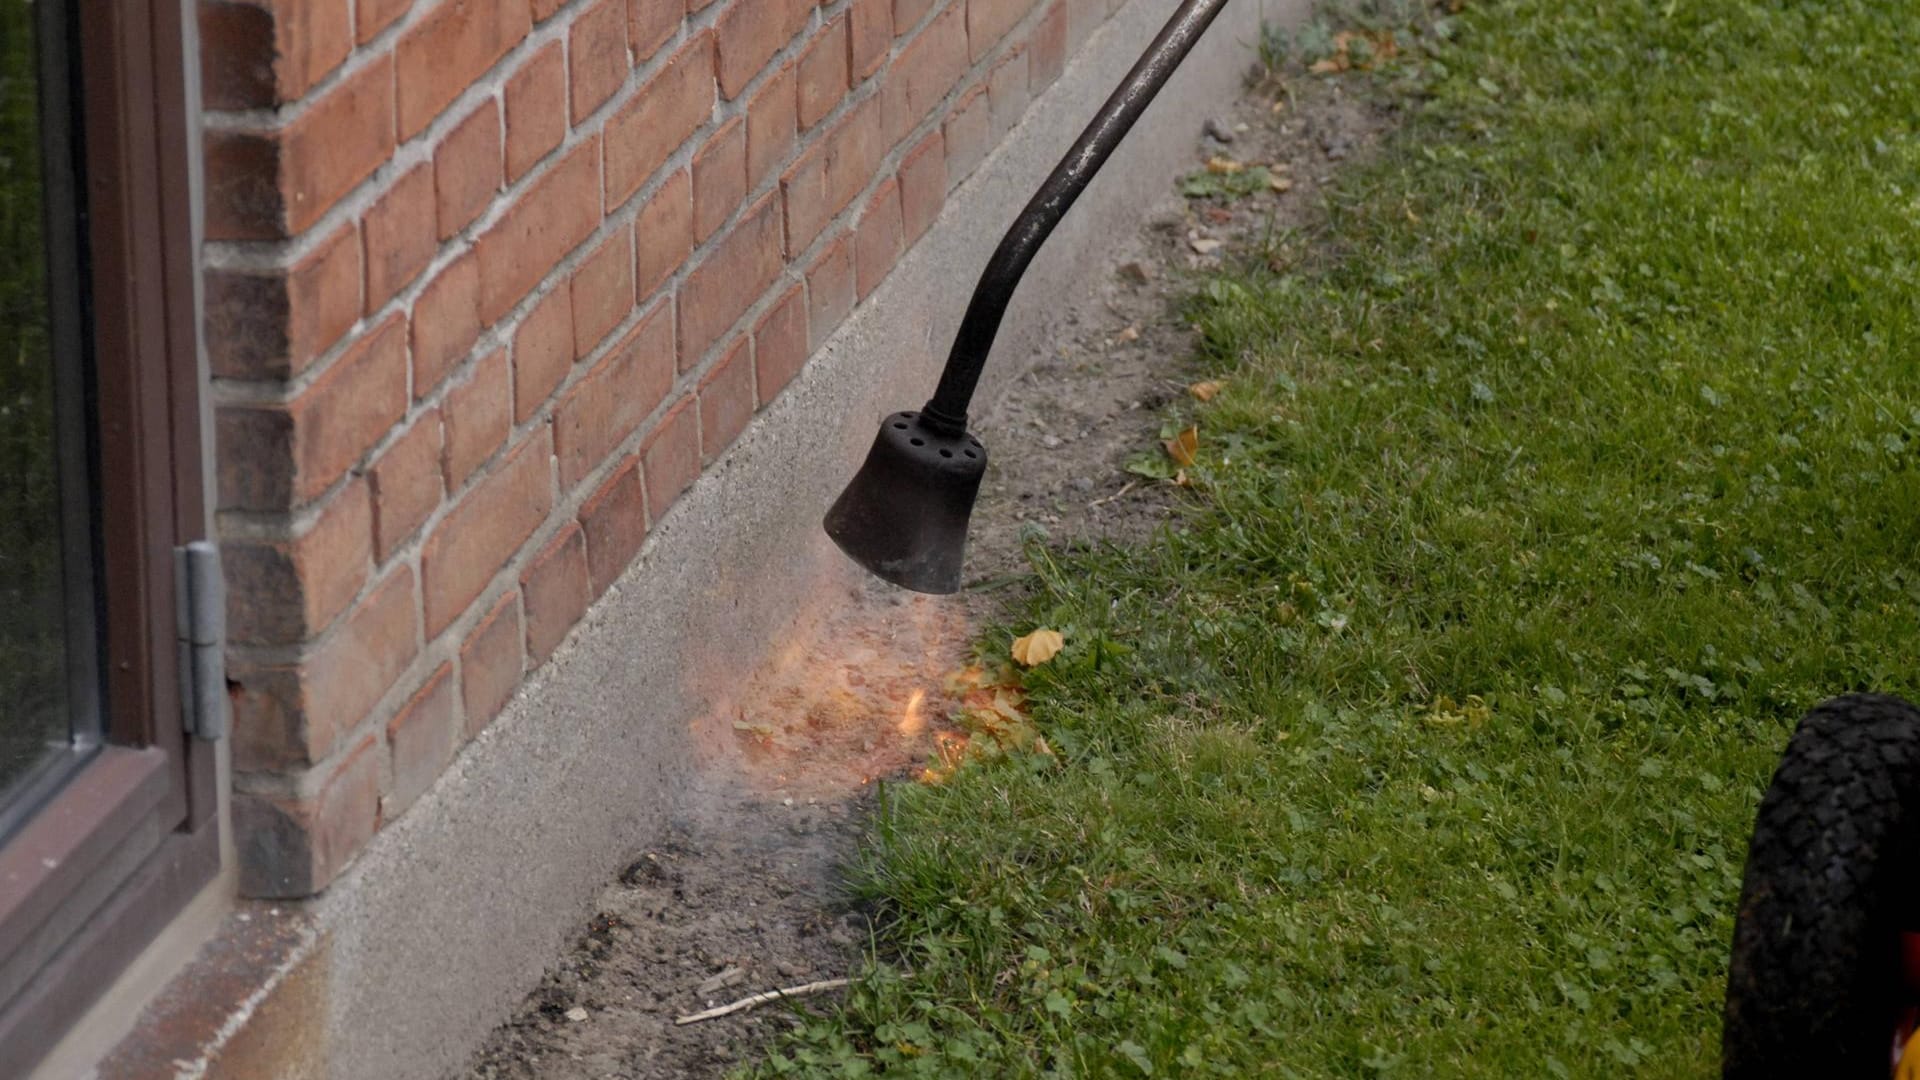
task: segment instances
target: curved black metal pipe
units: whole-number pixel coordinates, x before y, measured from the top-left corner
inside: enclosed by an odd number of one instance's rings
[[[1009,228],[984,270],[959,328],[937,388],[921,413],[929,425],[952,435],[965,434],[968,407],[1006,309],[1023,274],[1049,235],[1224,6],[1227,0],[1184,0],[1144,53]]]

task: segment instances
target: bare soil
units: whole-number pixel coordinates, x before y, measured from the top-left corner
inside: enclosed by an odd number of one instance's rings
[[[829,598],[709,724],[708,743],[721,748],[696,783],[698,796],[665,837],[606,886],[586,927],[512,1019],[496,1030],[464,1074],[473,1078],[655,1078],[721,1076],[794,1021],[793,1004],[777,1003],[698,1024],[675,1025],[674,1018],[762,991],[850,974],[874,946],[869,918],[846,900],[842,876],[866,827],[875,779],[911,780],[949,740],[944,676],[966,664],[979,629],[1003,612],[1028,564],[1023,546],[1138,542],[1168,521],[1181,490],[1126,471],[1129,458],[1158,451],[1162,408],[1191,384],[1194,332],[1178,314],[1196,273],[1316,219],[1319,190],[1338,164],[1365,156],[1391,122],[1390,104],[1344,80],[1296,80],[1276,111],[1274,86],[1258,87],[1195,133],[1194,168],[1216,158],[1273,166],[1292,186],[1231,200],[1170,198],[1115,255],[1095,298],[1073,314],[1052,353],[997,358],[1028,369],[978,423],[993,458],[976,513],[969,559],[972,589],[956,598],[919,597],[870,582]]]

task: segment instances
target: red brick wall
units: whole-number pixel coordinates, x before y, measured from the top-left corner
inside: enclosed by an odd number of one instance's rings
[[[1108,9],[1108,0],[528,0],[199,0],[205,103],[207,340],[214,378],[221,536],[230,573],[235,786],[234,815],[246,893],[296,898],[325,888],[384,823],[394,820],[496,714],[638,552],[648,528],[802,368],[809,354],[873,289]]]

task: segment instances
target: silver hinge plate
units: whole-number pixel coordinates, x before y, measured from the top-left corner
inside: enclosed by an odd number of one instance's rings
[[[175,549],[176,587],[176,619],[183,722],[186,732],[203,740],[223,739],[229,731],[228,705],[224,667],[225,625],[225,591],[218,546],[202,539]]]

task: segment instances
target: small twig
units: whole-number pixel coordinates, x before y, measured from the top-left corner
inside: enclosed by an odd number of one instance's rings
[[[758,993],[722,1006],[676,1018],[675,1025],[684,1025],[714,1019],[756,1007],[771,1001],[808,996],[848,986],[848,978],[834,978],[782,989],[777,989]]]
[[[1088,504],[1089,509],[1114,501],[1124,496],[1137,485],[1138,481],[1129,481],[1117,492],[1112,495],[1095,500]]]

